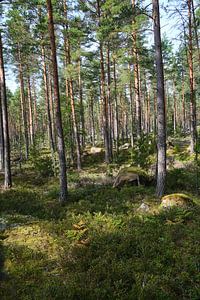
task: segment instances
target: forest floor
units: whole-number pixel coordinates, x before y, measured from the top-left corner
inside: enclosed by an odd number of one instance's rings
[[[86,165],[80,174],[73,170],[69,171],[69,201],[64,207],[58,203],[59,187],[58,179],[53,178],[41,177],[29,166],[24,166],[20,172],[15,172],[13,189],[5,191],[0,189],[0,299],[4,300],[55,299],[122,299],[200,299],[200,198],[197,194],[196,185],[196,169],[187,151],[187,141],[179,141],[168,153],[168,164],[167,193],[181,192],[190,196],[197,205],[192,209],[182,209],[160,210],[160,203],[155,196],[155,188],[154,184],[147,186],[125,186],[120,189],[112,188],[111,166],[107,167],[103,162],[97,163],[94,159],[92,164]],[[145,213],[138,210],[142,203],[146,203],[150,209]]]

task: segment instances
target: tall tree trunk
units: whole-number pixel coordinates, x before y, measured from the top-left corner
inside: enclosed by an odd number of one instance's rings
[[[132,79],[131,77],[132,73],[131,69],[131,65],[129,62],[128,69],[129,67],[130,80],[129,84],[130,100],[130,106],[131,122],[131,145],[133,148],[134,144],[134,109],[133,92]]]
[[[4,168],[4,144],[3,129],[3,124],[2,109],[1,100],[2,102],[1,97],[1,88],[0,90],[0,170],[1,172]]]
[[[195,98],[194,83],[194,79],[193,60],[193,44],[192,25],[192,13],[191,0],[189,0],[187,1],[188,9],[188,23],[189,29],[188,27],[189,33],[188,48],[188,56],[189,70],[190,90],[190,101],[191,129],[191,152],[194,154],[197,137],[196,118],[196,105]]]
[[[165,189],[166,173],[166,128],[165,105],[164,82],[163,62],[161,40],[160,23],[159,0],[153,0],[153,9],[154,31],[155,53],[156,62],[157,84],[157,187],[156,191],[159,198],[164,194]]]
[[[9,189],[12,185],[11,171],[10,158],[10,148],[9,133],[8,122],[7,101],[6,89],[5,76],[4,68],[3,53],[2,44],[1,31],[0,34],[0,86],[1,98],[0,96],[1,102],[3,130],[3,135],[4,155],[4,173],[5,171],[4,180],[4,187]]]
[[[25,146],[25,155],[26,159],[28,159],[29,153],[29,141],[27,123],[27,118],[25,100],[24,82],[23,74],[22,61],[21,57],[21,53],[19,45],[18,46],[18,66],[19,72],[20,90],[21,110],[21,112],[22,118],[21,118],[23,126],[23,130]]]
[[[135,0],[131,0],[132,4],[132,8],[134,16],[133,23],[133,27],[134,27],[132,35],[133,43],[133,49],[134,67],[134,88],[135,94],[136,112],[136,121],[137,137],[140,137],[141,135],[142,128],[141,117],[141,103],[140,86],[139,67],[138,55],[137,42],[137,29],[135,28],[136,26],[135,11],[136,5]]]
[[[176,134],[177,130],[177,102],[176,93],[175,80],[173,80],[173,95],[174,105],[173,114],[174,112],[173,121],[173,125],[174,135]]]
[[[196,119],[196,106],[195,99],[194,82],[194,78],[193,59],[193,43],[192,38],[193,40],[192,29],[192,4],[191,0],[189,0],[187,1],[188,9],[188,29],[189,33],[188,46],[189,49],[188,54],[189,74],[190,82],[190,110],[191,130],[191,143],[190,141],[191,152],[194,153],[195,149],[196,142],[197,138]]]
[[[72,80],[71,76],[69,79],[66,79],[68,83],[67,86],[69,85],[68,90],[69,88],[70,99],[72,116],[73,126],[74,136],[76,143],[77,163],[77,169],[80,170],[81,170],[81,154],[80,139],[78,127],[78,123],[75,108],[74,88],[73,78]],[[71,65],[71,55],[70,42],[68,32],[68,23],[67,25],[68,19],[66,2],[65,0],[63,3],[64,13],[64,15],[66,19],[66,23],[64,27],[67,33],[64,34],[65,54],[65,65]]]
[[[33,117],[33,112],[32,97],[31,88],[30,77],[28,74],[27,82],[28,98],[29,115],[29,124],[30,136],[29,134],[30,138],[30,144],[33,145],[34,143],[34,134]]]
[[[36,92],[35,81],[33,78],[33,84],[32,82],[33,86],[33,116],[34,132],[36,135],[38,128],[38,120],[37,105],[37,97]]]
[[[49,76],[47,76],[48,80],[49,99],[50,112],[51,120],[52,130],[51,128],[53,140],[54,146],[55,151],[56,151],[56,147],[57,143],[56,136],[55,119],[55,109],[54,105],[53,90],[53,86],[51,72],[52,74],[51,70],[50,65],[48,66],[49,70]]]
[[[48,128],[49,144],[52,154],[52,158],[55,150],[54,142],[53,137],[52,126],[52,122],[50,109],[49,92],[48,79],[46,63],[45,56],[45,50],[43,45],[42,47],[42,52],[43,70],[43,74],[44,84],[45,94],[46,106],[47,120]]]
[[[105,75],[104,60],[103,47],[103,43],[104,42],[100,41],[100,59],[101,79],[101,101],[103,105],[103,127],[104,133],[105,153],[105,161],[106,163],[110,163],[111,159],[110,154],[110,148],[109,135],[110,131],[109,124],[109,114],[108,103],[108,99],[106,95],[106,89],[105,91],[106,84]],[[101,1],[97,0],[97,10],[99,25],[99,29],[101,26],[101,13],[100,2]]]
[[[116,149],[118,155],[119,147],[119,118],[118,105],[117,88],[117,83],[116,66],[116,61],[114,57],[113,62],[113,68],[114,84],[114,93],[115,109],[115,130],[116,138],[115,136],[116,144]]]
[[[192,13],[193,19],[193,26],[195,37],[197,49],[198,55],[198,65],[200,71],[200,52],[199,39],[197,26],[196,15],[195,16],[194,2],[195,1],[191,0]]]
[[[85,145],[85,123],[84,112],[83,95],[83,84],[81,76],[81,57],[79,57],[78,62],[78,85],[79,93],[80,109],[80,113],[81,129],[81,142],[83,148]]]
[[[185,101],[185,83],[184,72],[182,72],[182,128],[184,135],[186,131],[186,116]]]
[[[51,0],[47,0],[46,3],[47,3],[48,21],[48,29],[49,33],[51,50],[52,62],[53,75],[54,87],[54,97],[55,101],[56,117],[57,139],[57,146],[59,159],[60,171],[60,201],[63,202],[67,201],[67,185],[66,164],[65,149],[63,131],[62,124],[62,120],[60,104],[59,84],[58,73],[57,58],[56,53],[56,49],[55,36],[53,18],[53,12]]]
[[[107,48],[107,56],[106,60],[107,68],[107,94],[108,110],[108,114],[109,132],[109,156],[112,161],[113,154],[112,147],[112,130],[111,132],[112,124],[112,107],[111,90],[111,74],[110,57],[110,45],[108,41]]]
[[[92,145],[95,146],[95,135],[96,137],[95,130],[95,126],[94,111],[94,103],[93,99],[94,97],[94,93],[95,92],[91,91],[89,97],[89,111],[90,127],[91,137]]]
[[[77,169],[80,170],[81,170],[81,154],[80,143],[80,139],[78,129],[76,114],[75,109],[75,103],[73,87],[73,81],[70,79],[69,83],[70,87],[70,95],[71,103],[72,117],[73,123],[74,135],[76,142],[77,161]]]

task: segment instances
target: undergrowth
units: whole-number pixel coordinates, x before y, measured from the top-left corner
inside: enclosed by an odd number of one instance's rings
[[[194,174],[187,170],[171,170],[168,176],[168,191],[179,192],[186,191],[198,205],[189,210],[180,209],[158,210],[159,204],[154,195],[154,186],[124,186],[119,190],[112,188],[111,184],[103,185],[95,185],[94,181],[78,187],[74,185],[81,178],[81,174],[72,171],[68,178],[70,187],[68,203],[64,206],[60,206],[58,200],[58,180],[54,178],[45,178],[39,182],[35,181],[34,173],[27,174],[23,173],[14,177],[14,187],[9,191],[0,191],[0,224],[6,226],[0,233],[0,299],[6,300],[53,299],[122,299],[200,299],[200,293],[200,218],[199,199],[194,192]],[[144,202],[150,206],[150,213],[140,213],[137,208]],[[84,172],[84,178],[91,173],[91,169]]]

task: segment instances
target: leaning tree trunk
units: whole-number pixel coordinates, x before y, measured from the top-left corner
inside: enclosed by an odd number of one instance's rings
[[[1,98],[2,117],[3,129],[4,159],[4,170],[5,174],[4,181],[4,187],[9,189],[12,185],[11,173],[10,156],[10,148],[9,133],[8,122],[7,101],[6,89],[5,78],[4,66],[3,55],[2,42],[1,35],[1,31],[0,34],[0,89],[1,95],[0,100]]]
[[[61,109],[60,104],[59,83],[58,74],[57,58],[56,49],[55,36],[53,18],[53,12],[51,0],[47,0],[46,3],[47,3],[48,21],[48,29],[49,33],[51,50],[52,62],[53,77],[54,85],[54,97],[55,101],[56,117],[57,139],[57,146],[59,159],[60,171],[60,201],[63,202],[67,201],[67,185],[66,164],[65,149],[63,132],[62,123]]]
[[[166,129],[165,104],[164,83],[164,79],[163,64],[162,53],[161,40],[160,25],[159,0],[153,0],[153,9],[154,31],[155,53],[156,62],[157,84],[157,194],[160,198],[164,193],[165,189],[166,173]]]

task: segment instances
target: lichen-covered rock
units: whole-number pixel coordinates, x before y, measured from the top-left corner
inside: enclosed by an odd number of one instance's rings
[[[148,204],[144,203],[143,202],[137,210],[140,212],[144,212],[143,213],[149,212],[150,208],[150,206]]]
[[[119,150],[127,150],[131,147],[130,143],[126,143],[122,145],[119,147]]]
[[[139,176],[138,174],[133,173],[129,173],[123,174],[125,173],[119,173],[116,178],[113,185],[114,189],[116,187],[120,187],[129,183],[131,183],[136,182],[138,186],[140,185]]]
[[[148,176],[148,174],[142,169],[138,167],[132,166],[127,166],[129,167],[125,167],[121,168],[114,182],[113,186],[116,187],[125,185],[129,183],[129,184],[134,182],[138,185],[142,184],[143,185],[147,186],[151,185],[153,181],[153,177]]]
[[[172,194],[164,196],[161,200],[161,208],[168,208],[177,207],[181,207],[185,208],[192,207],[194,204],[193,200],[191,198],[184,194]]]
[[[92,154],[96,154],[105,152],[104,151],[104,149],[100,147],[91,147],[90,152]]]

